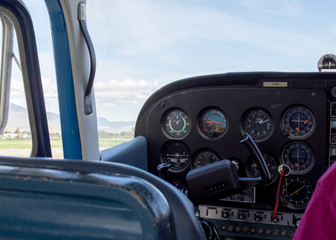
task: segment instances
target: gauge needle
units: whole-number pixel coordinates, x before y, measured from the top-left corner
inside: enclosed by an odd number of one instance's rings
[[[269,121],[269,119],[265,119],[267,120],[262,120],[258,123],[261,124]]]
[[[298,147],[297,149],[297,162],[294,164],[297,166],[299,166],[300,160],[300,151]]]
[[[297,193],[305,187],[306,186],[303,186],[291,194],[289,195],[292,196]]]

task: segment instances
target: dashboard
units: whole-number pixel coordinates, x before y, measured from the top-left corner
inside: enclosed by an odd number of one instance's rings
[[[213,223],[223,237],[244,238],[291,239],[313,192],[318,179],[335,160],[336,152],[336,82],[334,73],[295,73],[257,72],[255,73],[232,73],[195,77],[174,82],[160,89],[149,98],[140,112],[135,129],[135,136],[145,136],[147,140],[148,170],[158,176],[157,166],[162,163],[168,163],[169,167],[164,175],[164,179],[183,191],[187,189],[186,177],[189,171],[226,159],[231,161],[240,177],[260,177],[260,170],[248,148],[239,142],[248,134],[253,138],[264,157],[273,180],[265,185],[246,188],[239,193],[221,198],[216,201],[198,206],[200,216]],[[283,168],[287,170],[280,174]]]

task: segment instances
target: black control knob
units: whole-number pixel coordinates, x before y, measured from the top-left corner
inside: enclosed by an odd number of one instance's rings
[[[298,227],[301,220],[301,217],[298,217],[294,216],[293,220],[293,224],[297,227]]]
[[[258,214],[259,215],[255,215],[254,220],[257,222],[259,222],[263,220],[263,216]]]
[[[273,223],[277,223],[279,220],[279,218],[277,217],[273,218],[272,216],[271,220]]]
[[[222,213],[222,217],[225,218],[231,217],[229,216],[231,215],[229,211],[223,211]]]
[[[246,214],[242,212],[239,212],[238,215],[238,219],[242,220],[246,218]]]

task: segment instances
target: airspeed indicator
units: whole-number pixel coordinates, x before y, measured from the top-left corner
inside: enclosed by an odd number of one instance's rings
[[[181,110],[177,109],[174,110],[169,112],[166,116],[163,123],[163,128],[165,129],[166,133],[175,138],[179,138],[183,137],[187,135],[190,129],[190,120],[187,114]]]

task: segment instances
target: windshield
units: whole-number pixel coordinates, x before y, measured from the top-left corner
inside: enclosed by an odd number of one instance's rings
[[[336,3],[332,1],[322,3],[314,1],[305,2],[297,0],[293,1],[242,0],[238,1],[187,1],[125,0],[88,0],[87,5],[87,18],[89,31],[94,44],[97,58],[97,71],[94,85],[100,137],[117,136],[116,141],[127,139],[133,137],[134,124],[142,105],[151,94],[163,85],[179,79],[200,75],[230,72],[255,71],[317,71],[317,62],[322,55],[335,52],[336,29],[332,20]],[[35,28],[47,111],[59,114],[51,35],[48,15],[44,1],[24,0],[31,13]],[[19,104],[22,100],[12,95],[11,101]]]
[[[242,71],[317,71],[317,62],[322,55],[333,52],[335,48],[336,30],[330,18],[333,7],[327,4],[322,5],[317,2],[312,1],[308,4],[302,1],[177,1],[110,1],[88,1],[88,20],[89,28],[96,50],[98,62],[95,88],[99,115],[113,121],[134,121],[142,105],[151,93],[163,85],[182,78],[206,74]]]

